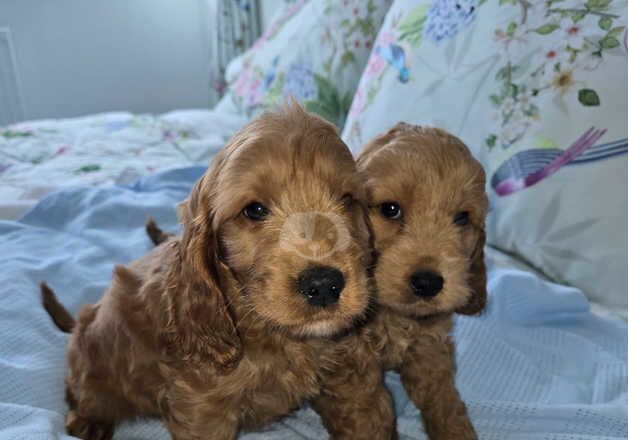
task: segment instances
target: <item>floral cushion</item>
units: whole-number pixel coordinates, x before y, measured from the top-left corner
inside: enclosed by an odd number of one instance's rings
[[[355,152],[366,140],[400,120],[441,126],[461,137],[486,166],[492,208],[488,221],[488,242],[521,257],[558,281],[574,284],[607,306],[628,308],[628,298],[620,294],[628,283],[628,234],[624,225],[628,216],[628,126],[626,116],[628,101],[628,3],[616,0],[551,0],[540,2],[513,0],[446,0],[424,1],[396,0],[389,10],[351,106],[343,136]]]
[[[292,95],[309,109],[342,126],[361,73],[368,58],[378,29],[390,4],[390,0],[324,0],[301,1],[287,4],[285,10],[276,18],[266,31],[246,53],[232,62],[227,71],[227,80],[232,97],[242,112],[250,116]]]

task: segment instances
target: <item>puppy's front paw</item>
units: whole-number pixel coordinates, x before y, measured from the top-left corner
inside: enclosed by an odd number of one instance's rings
[[[112,423],[93,421],[82,417],[77,414],[75,410],[70,410],[66,416],[65,427],[68,434],[84,440],[109,440],[113,437],[114,427]]]

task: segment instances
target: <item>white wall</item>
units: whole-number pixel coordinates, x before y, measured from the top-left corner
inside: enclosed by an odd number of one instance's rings
[[[4,82],[4,90],[0,83],[0,118],[12,118],[9,106],[15,107],[24,119],[77,116],[89,113],[116,110],[126,110],[134,112],[163,112],[171,109],[209,106],[208,64],[210,60],[205,0],[114,0],[100,1],[78,0],[0,0],[0,27],[10,32],[0,32],[0,82]],[[11,58],[1,41],[3,36],[12,39],[15,65],[11,66]],[[11,102],[16,97],[22,102],[17,105]],[[14,79],[18,86],[11,85]]]

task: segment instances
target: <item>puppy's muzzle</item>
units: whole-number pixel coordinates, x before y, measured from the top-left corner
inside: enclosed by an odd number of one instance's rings
[[[440,274],[429,271],[419,270],[414,272],[410,278],[410,286],[413,292],[418,296],[422,298],[429,299],[434,297],[443,289],[444,279]]]
[[[321,307],[326,307],[337,302],[344,287],[345,283],[343,274],[338,270],[334,268],[326,266],[316,266],[304,270],[299,276],[297,280],[297,289],[299,293],[305,297],[310,305]]]

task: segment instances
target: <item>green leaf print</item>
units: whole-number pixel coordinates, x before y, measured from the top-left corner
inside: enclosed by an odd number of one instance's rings
[[[610,4],[612,0],[588,0],[585,5],[587,9],[594,10],[602,10],[607,9]]]
[[[85,165],[79,168],[75,171],[76,174],[93,172],[101,170],[101,166],[97,164],[88,164],[90,165]]]
[[[495,134],[491,134],[490,137],[489,135],[485,141],[490,150],[491,149],[496,146],[497,137]]]
[[[304,103],[307,110],[315,113],[323,117],[342,129],[343,122],[351,104],[351,96],[347,95],[340,97],[338,91],[331,82],[322,76],[315,74],[314,76],[318,90],[318,95],[317,99],[308,101]]]
[[[579,102],[585,106],[600,106],[600,100],[598,94],[594,90],[590,89],[581,89],[578,93],[578,98]]]
[[[587,16],[587,11],[585,10],[582,11],[577,11],[572,13],[571,16],[572,19],[574,23],[577,23]]]
[[[265,107],[274,105],[280,101],[282,96],[285,79],[285,72],[279,72],[272,83],[268,89],[266,95],[263,99],[263,104]]]
[[[24,138],[33,136],[33,133],[29,131],[15,130],[6,130],[2,132],[2,136],[6,139]]]
[[[512,23],[511,21],[507,28],[506,33],[508,36],[512,37],[514,34],[517,28],[517,26],[516,22],[513,21]]]
[[[350,63],[355,62],[355,57],[352,51],[345,51],[342,56],[341,59],[342,65],[345,66],[349,64]]]
[[[412,10],[399,22],[398,29],[400,33],[399,41],[408,41],[413,47],[417,47],[421,42],[423,30],[427,15],[427,5],[421,5]]]
[[[611,28],[612,24],[612,19],[608,17],[603,17],[599,19],[598,24],[601,29],[607,31]]]
[[[606,36],[606,37],[600,40],[599,43],[601,48],[606,49],[612,49],[618,47],[620,44],[619,40],[613,36]]]
[[[535,29],[535,32],[541,35],[546,35],[550,34],[559,28],[559,24],[549,23],[544,25],[543,25],[538,28]]]
[[[376,33],[376,30],[372,22],[369,18],[365,18],[367,19],[358,19],[356,23],[358,27],[364,35],[372,35]]]
[[[608,36],[617,37],[624,32],[625,28],[625,26],[619,26],[614,28],[609,31]]]

